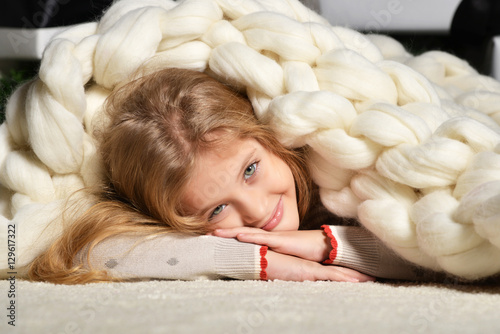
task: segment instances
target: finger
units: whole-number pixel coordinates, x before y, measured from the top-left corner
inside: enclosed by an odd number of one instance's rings
[[[261,229],[248,227],[237,227],[239,228],[221,229],[217,229],[213,231],[213,235],[221,237],[230,238],[235,238],[238,234],[245,233],[251,234],[258,233],[267,233],[267,232]]]
[[[338,279],[340,278],[341,280],[351,282],[364,282],[375,281],[375,278],[359,272],[355,270],[348,268],[343,267],[329,266],[329,269],[331,269],[331,274]]]
[[[233,231],[230,229],[217,229],[212,232],[212,235],[219,237],[228,238],[235,238],[237,234],[237,232]]]
[[[268,246],[272,249],[279,249],[282,244],[282,240],[279,235],[275,234],[255,233],[239,233],[236,237],[239,241],[256,244]]]

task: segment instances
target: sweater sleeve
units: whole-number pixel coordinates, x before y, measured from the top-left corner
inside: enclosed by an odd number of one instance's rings
[[[90,253],[88,264],[94,269],[107,271],[112,277],[122,279],[175,279],[186,280],[231,278],[252,280],[257,279],[265,279],[265,252],[267,248],[234,240],[209,236],[189,236],[172,233],[149,236],[117,236],[106,239],[95,246]]]
[[[341,226],[323,225],[322,228],[329,237],[332,248],[329,257],[324,263],[347,267],[375,277],[382,278],[421,281],[435,281],[440,279],[441,273],[437,273],[427,269],[422,268],[403,259],[385,245],[367,230],[361,227],[351,226]]]

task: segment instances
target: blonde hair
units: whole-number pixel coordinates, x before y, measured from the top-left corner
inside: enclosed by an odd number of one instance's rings
[[[115,90],[106,101],[105,109],[109,116],[109,127],[99,135],[100,149],[108,183],[102,186],[97,193],[98,202],[73,222],[60,239],[32,263],[29,273],[31,279],[51,281],[59,283],[75,283],[112,280],[104,271],[91,270],[89,266],[84,266],[93,247],[102,240],[115,235],[129,233],[144,235],[174,231],[203,234],[207,231],[207,223],[200,218],[184,214],[180,199],[199,152],[222,145],[230,138],[253,138],[289,165],[295,178],[299,213],[302,218],[309,205],[311,182],[307,173],[303,150],[291,150],[281,145],[269,127],[256,119],[251,104],[247,98],[229,87],[203,73],[190,70],[170,68],[137,79]],[[218,136],[208,136],[216,131]]]

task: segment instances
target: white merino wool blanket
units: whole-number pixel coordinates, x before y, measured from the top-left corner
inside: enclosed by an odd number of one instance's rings
[[[464,61],[446,53],[435,51],[413,57],[394,39],[379,35],[365,35],[343,27],[335,27],[296,0],[188,0],[176,2],[169,0],[122,0],[115,3],[99,21],[75,26],[57,36],[45,50],[38,77],[20,87],[9,99],[5,123],[0,126],[0,242],[2,251],[0,269],[3,276],[9,271],[7,245],[15,226],[16,258],[18,268],[28,264],[60,235],[64,224],[64,208],[69,195],[80,189],[97,184],[101,177],[100,164],[92,134],[94,118],[100,115],[103,102],[115,86],[131,79],[135,72],[148,73],[162,67],[179,67],[205,71],[220,80],[238,86],[248,94],[258,117],[272,124],[284,144],[293,147],[307,145],[312,148],[310,164],[314,181],[319,185],[322,201],[329,210],[341,216],[354,217],[403,257],[417,264],[470,279],[485,277],[500,272],[500,83],[488,77],[480,75]]]

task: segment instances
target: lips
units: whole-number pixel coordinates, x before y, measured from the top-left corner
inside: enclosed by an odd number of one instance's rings
[[[270,231],[274,229],[281,222],[283,215],[283,206],[282,197],[280,197],[279,201],[271,217],[262,228],[263,230]]]

